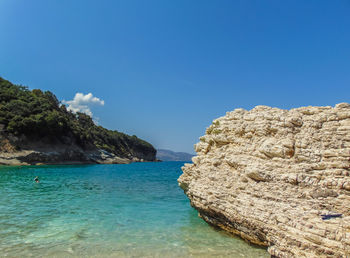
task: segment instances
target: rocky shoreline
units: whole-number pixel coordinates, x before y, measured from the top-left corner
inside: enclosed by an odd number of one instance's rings
[[[17,151],[5,152],[0,152],[0,165],[41,165],[56,164],[54,165],[63,164],[128,164],[134,162],[154,161],[152,160],[146,160],[142,158],[134,157],[130,155],[129,157],[119,157],[116,155],[101,149],[85,151],[80,148],[76,146],[74,147],[62,147],[39,149],[29,149]]]
[[[197,154],[193,159],[193,164],[185,164],[182,174],[178,180],[180,186],[189,198],[192,206],[198,210],[200,216],[208,223],[239,236],[251,243],[266,247],[271,256],[278,257],[350,257],[350,104],[342,103],[332,107],[304,107],[286,110],[264,106],[258,106],[251,110],[237,109],[214,121],[195,147]],[[336,215],[327,217],[321,215]]]

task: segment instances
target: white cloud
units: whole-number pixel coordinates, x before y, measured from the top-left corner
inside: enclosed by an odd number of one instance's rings
[[[91,104],[92,105],[98,105],[103,106],[104,104],[104,100],[102,100],[96,97],[94,97],[92,93],[89,93],[85,95],[82,93],[76,93],[73,99],[68,101],[63,100],[62,103],[67,105],[67,110],[75,113],[77,112],[81,112],[86,114],[92,117],[93,115],[90,109]]]

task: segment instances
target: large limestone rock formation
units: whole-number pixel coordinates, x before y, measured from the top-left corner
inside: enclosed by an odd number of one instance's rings
[[[195,147],[197,154],[193,159],[193,164],[185,164],[179,183],[202,218],[211,224],[238,235],[252,243],[268,247],[268,251],[272,256],[283,257],[350,257],[350,104],[342,103],[333,107],[307,107],[285,110],[263,106],[258,106],[249,111],[237,109],[214,121]],[[342,217],[322,220],[323,214],[342,214]]]

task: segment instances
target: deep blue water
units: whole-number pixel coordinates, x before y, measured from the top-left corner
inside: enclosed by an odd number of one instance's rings
[[[190,206],[189,201],[176,182],[181,173],[182,162],[162,162],[160,163],[135,163],[127,165],[99,165],[0,167],[0,256],[21,257],[183,257],[268,257],[267,251],[249,245],[240,239],[229,236],[224,232],[215,230],[198,217],[197,212]],[[39,176],[40,183],[33,182],[34,176]]]

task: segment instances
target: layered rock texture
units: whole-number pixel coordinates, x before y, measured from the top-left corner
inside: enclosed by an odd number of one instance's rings
[[[304,107],[288,110],[284,110],[263,106],[258,106],[251,110],[237,109],[214,121],[195,147],[197,154],[193,159],[193,164],[185,164],[179,183],[202,218],[209,223],[241,237],[252,243],[267,247],[268,252],[273,256],[280,257],[350,257],[350,104],[342,103],[332,107]],[[341,214],[341,217],[323,220],[321,215]]]

